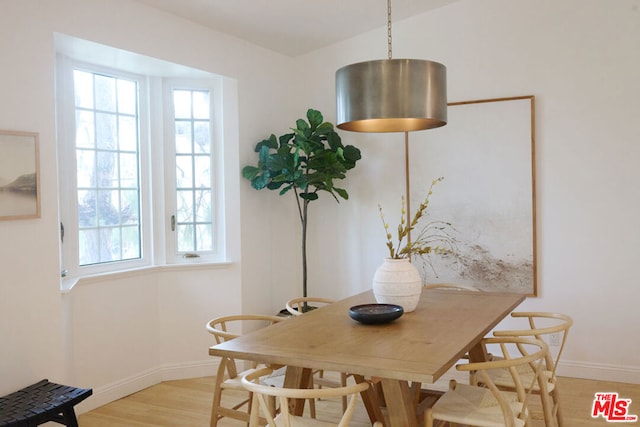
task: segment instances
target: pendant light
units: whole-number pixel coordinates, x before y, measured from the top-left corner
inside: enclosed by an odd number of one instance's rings
[[[405,132],[429,129],[445,125],[447,121],[446,68],[443,64],[427,60],[409,59],[392,59],[391,10],[391,0],[387,0],[388,56],[387,60],[374,60],[352,64],[336,70],[337,127],[344,130],[360,132]]]
[[[388,59],[367,61],[353,64],[338,69],[335,74],[337,127],[344,130],[360,132],[404,132],[405,170],[405,192],[407,224],[411,222],[409,165],[409,132],[441,127],[447,124],[446,67],[441,63],[426,60],[392,59],[391,0],[387,0],[387,19]],[[410,230],[407,237],[411,243]]]

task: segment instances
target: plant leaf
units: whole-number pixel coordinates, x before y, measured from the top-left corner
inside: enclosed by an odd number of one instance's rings
[[[309,129],[309,124],[303,119],[298,119],[296,122],[296,129],[294,129],[294,131],[297,130],[303,132]]]
[[[310,124],[312,130],[314,130],[323,123],[323,116],[319,111],[312,109],[308,109],[307,114],[307,118]]]
[[[263,175],[259,175],[255,177],[251,180],[251,184],[254,189],[259,190],[260,190],[266,187],[269,182],[269,178],[268,171],[266,171]]]
[[[270,190],[274,190],[278,189],[283,186],[285,182],[283,181],[278,181],[272,180],[267,184],[266,188]]]
[[[289,144],[289,142],[295,135],[295,133],[289,133],[281,135],[278,139],[280,148],[285,147]],[[277,143],[276,146],[270,148],[278,148]],[[275,136],[271,135],[274,137],[274,142],[275,140]]]
[[[334,130],[333,124],[329,122],[324,122],[319,125],[315,130],[315,134],[319,136],[325,136],[330,134],[335,133],[335,135],[338,135]]]
[[[354,167],[356,162],[361,159],[361,151],[357,148],[351,145],[348,145],[343,148],[343,153],[345,161],[345,166],[348,170]]]
[[[279,193],[279,195],[283,195],[287,193],[287,192],[293,188],[293,185],[289,185],[282,189]]]
[[[242,170],[242,176],[247,179],[251,180],[256,177],[256,176],[260,171],[260,169],[254,166],[246,165]]]
[[[349,197],[347,191],[343,189],[335,187],[334,189],[343,199],[348,200]]]
[[[262,145],[260,150],[259,153],[259,166],[262,166],[267,165],[269,157],[270,148],[266,145]]]

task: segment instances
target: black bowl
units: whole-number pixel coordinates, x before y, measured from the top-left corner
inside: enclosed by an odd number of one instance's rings
[[[402,316],[404,311],[401,306],[392,304],[365,304],[351,307],[349,310],[349,316],[353,319],[364,324],[381,324],[388,323]]]

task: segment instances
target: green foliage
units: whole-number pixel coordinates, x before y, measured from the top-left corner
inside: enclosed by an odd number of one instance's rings
[[[283,195],[292,190],[304,201],[309,202],[318,199],[319,192],[328,192],[339,202],[339,197],[346,200],[348,196],[347,190],[335,186],[335,181],[344,179],[348,170],[354,168],[361,155],[360,150],[350,145],[344,146],[339,135],[330,122],[325,122],[321,113],[310,108],[307,112],[307,120],[298,119],[291,133],[284,134],[277,138],[274,134],[256,145],[255,150],[259,155],[257,166],[245,166],[242,171],[243,177],[250,180],[252,187],[258,190],[264,189],[277,190]]]
[[[346,190],[335,186],[336,181],[344,179],[347,171],[355,167],[357,161],[361,159],[360,150],[350,145],[344,146],[339,135],[334,129],[333,124],[324,121],[322,114],[318,110],[309,109],[306,116],[308,120],[298,119],[291,133],[284,134],[277,138],[274,134],[256,145],[255,150],[258,154],[258,166],[247,165],[242,170],[243,177],[251,181],[252,187],[258,190],[266,189],[279,191],[280,196],[293,190],[297,204],[302,230],[303,297],[307,297],[307,268],[306,247],[307,209],[310,202],[318,199],[320,191],[330,193],[338,203],[340,198],[347,200],[349,196]]]

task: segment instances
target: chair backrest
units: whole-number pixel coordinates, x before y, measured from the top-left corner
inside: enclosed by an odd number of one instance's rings
[[[569,330],[573,323],[572,317],[564,314],[547,312],[514,312],[510,315],[515,318],[528,318],[529,329],[497,330],[492,333],[495,337],[517,336],[524,337],[529,336],[544,341],[544,335],[558,334],[559,338],[559,349],[554,358],[550,350],[545,357],[546,370],[551,372],[551,380],[555,382],[556,371],[559,359],[564,349]]]
[[[334,425],[341,427],[345,427],[349,425],[355,409],[358,394],[369,387],[369,383],[364,382],[337,388],[313,388],[307,389],[276,387],[271,387],[260,383],[260,379],[273,373],[271,368],[263,368],[248,374],[242,378],[242,384],[249,391],[254,393],[251,412],[250,427],[258,426],[259,416],[265,417],[270,427],[276,427],[275,418],[270,409],[274,406],[269,404],[269,397],[277,398],[279,404],[280,412],[278,416],[278,426],[291,427],[305,424],[300,422],[300,417],[293,416],[289,409],[289,399],[325,399],[346,396],[350,396],[349,402],[339,422]],[[292,421],[297,418],[297,422]]]
[[[464,290],[469,291],[480,292],[481,290],[472,286],[468,285],[457,284],[451,283],[433,283],[431,284],[426,284],[422,287],[425,289],[441,289]]]
[[[505,426],[514,426],[516,417],[526,422],[529,415],[528,406],[529,396],[536,386],[546,393],[546,380],[543,375],[543,368],[544,358],[548,351],[548,346],[544,341],[528,337],[504,336],[506,337],[489,337],[482,340],[483,345],[497,348],[496,353],[500,358],[483,362],[473,362],[456,365],[456,369],[462,371],[475,372],[482,384],[489,389],[500,407],[504,417]],[[521,404],[518,413],[513,412],[511,402],[505,393],[499,389],[493,381],[490,370],[502,370],[507,369],[512,377],[518,402]],[[531,378],[525,382],[522,377]],[[534,375],[525,375],[529,373]]]
[[[245,332],[251,329],[255,329],[273,324],[286,319],[281,317],[268,315],[248,314],[242,314],[240,315],[232,315],[220,317],[211,320],[205,325],[208,332],[214,335],[217,344],[240,336]]]
[[[206,330],[214,336],[217,344],[236,338],[246,332],[271,325],[281,321],[286,320],[286,318],[276,316],[255,314],[243,314],[239,315],[232,315],[219,317],[211,320],[206,324]],[[235,378],[238,372],[235,360],[230,358],[226,358],[226,363],[221,363],[220,366],[224,370],[226,367],[226,372],[230,378]]]
[[[301,315],[308,311],[309,304],[314,307],[317,305],[323,305],[330,304],[334,302],[334,300],[320,297],[302,297],[298,298],[294,298],[286,302],[285,308],[291,315],[296,316]]]

